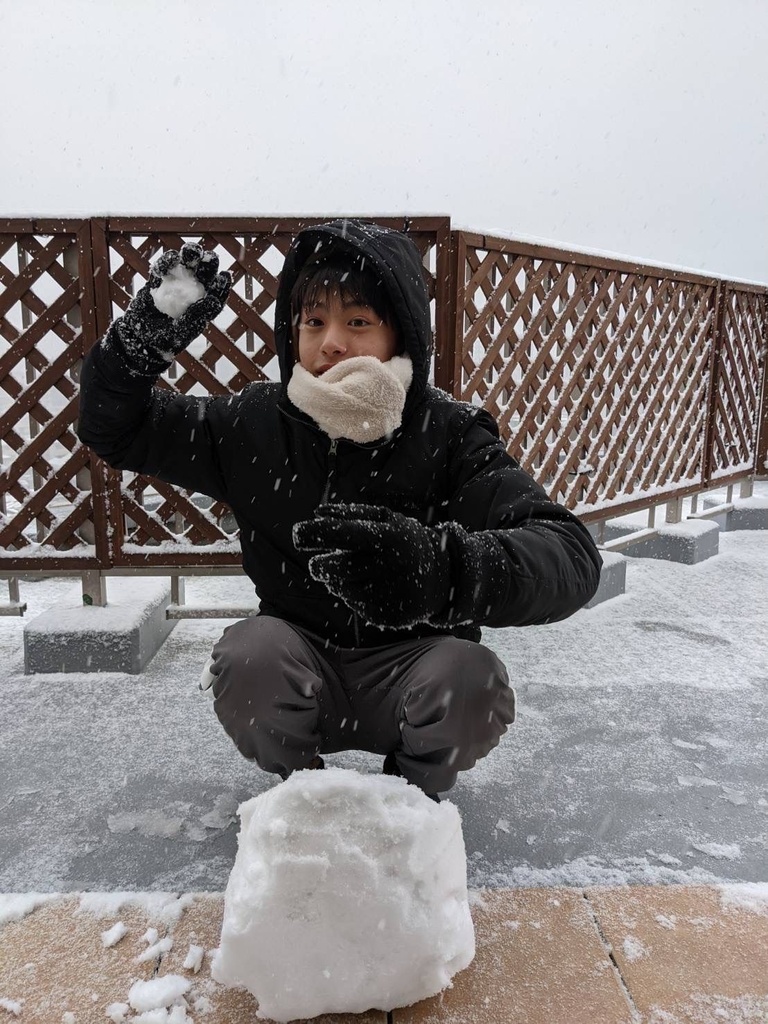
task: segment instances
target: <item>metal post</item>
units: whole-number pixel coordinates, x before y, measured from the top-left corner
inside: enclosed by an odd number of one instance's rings
[[[6,605],[0,605],[0,615],[5,616],[23,616],[27,606],[26,603],[22,603],[20,599],[19,580],[15,577],[10,577],[7,581],[9,593],[9,603]]]
[[[739,495],[740,498],[750,498],[753,494],[753,477],[750,476],[740,482]]]
[[[666,503],[666,513],[665,520],[667,524],[676,524],[682,522],[683,500],[680,496],[672,499]]]
[[[185,603],[185,581],[183,576],[179,575],[175,575],[171,577],[171,604],[177,606],[183,606]]]
[[[83,570],[81,577],[84,605],[103,607],[107,606],[106,580],[105,576],[98,570]]]

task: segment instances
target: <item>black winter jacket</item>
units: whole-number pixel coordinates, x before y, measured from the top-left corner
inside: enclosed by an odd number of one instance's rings
[[[452,634],[478,640],[481,626],[506,627],[548,622],[568,617],[590,599],[598,585],[601,559],[589,534],[577,518],[549,498],[505,451],[492,416],[472,406],[459,402],[428,384],[431,338],[428,298],[416,247],[405,235],[356,221],[340,221],[301,232],[287,255],[276,304],[275,339],[283,382],[252,384],[237,396],[201,398],[172,394],[133,372],[114,326],[86,358],[82,371],[79,437],[114,468],[141,472],[227,502],[238,521],[244,568],[261,600],[261,613],[278,616],[344,647],[376,646],[421,636]],[[365,254],[381,272],[397,317],[397,327],[415,367],[401,426],[390,438],[366,444],[331,439],[288,399],[286,389],[294,361],[290,317],[290,291],[306,256],[331,240]],[[430,524],[456,522],[469,532],[469,541],[451,549],[451,602],[432,620],[403,631],[367,625],[309,575],[307,554],[296,550],[291,536],[294,523],[311,518],[318,505],[324,501],[380,504]],[[382,586],[397,587],[382,564]]]

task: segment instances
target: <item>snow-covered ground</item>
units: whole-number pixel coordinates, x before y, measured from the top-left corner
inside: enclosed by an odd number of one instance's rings
[[[487,759],[461,777],[451,796],[463,816],[470,886],[537,885],[672,881],[768,882],[768,532],[721,533],[719,555],[693,567],[653,560],[628,559],[627,594],[563,622],[541,627],[487,631],[484,640],[504,658],[519,696],[519,720]],[[0,890],[19,892],[93,890],[224,890],[235,857],[238,803],[274,785],[274,780],[240,757],[196,688],[201,666],[226,621],[181,621],[143,675],[23,675],[22,619],[0,618],[0,654],[6,669],[0,682]],[[249,602],[253,596],[244,578],[188,579],[187,601]],[[29,621],[71,588],[71,579],[21,583]],[[378,772],[381,758],[351,752],[327,758],[331,764]]]

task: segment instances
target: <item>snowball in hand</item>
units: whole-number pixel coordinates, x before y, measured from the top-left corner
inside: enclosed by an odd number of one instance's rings
[[[179,317],[190,305],[205,295],[205,288],[195,275],[193,271],[179,263],[174,266],[164,275],[160,284],[157,288],[153,288],[150,292],[156,308],[161,312],[175,319]]]
[[[227,887],[220,947],[211,966],[214,978],[222,984],[247,988],[259,1002],[258,1016],[283,1022],[328,1013],[394,1009],[436,994],[448,985],[453,975],[468,966],[475,954],[474,934],[467,898],[465,853],[459,813],[453,804],[434,802],[398,777],[361,775],[354,771],[330,768],[295,773],[285,782],[239,806],[241,825],[237,854]]]

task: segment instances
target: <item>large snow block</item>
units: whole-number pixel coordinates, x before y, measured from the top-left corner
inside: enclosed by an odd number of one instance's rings
[[[170,585],[166,579],[113,577],[107,581],[107,606],[83,606],[81,588],[79,584],[58,604],[31,620],[24,629],[25,673],[68,673],[110,672],[139,674],[155,654],[177,623],[165,618],[165,610],[170,602]]]
[[[591,608],[610,599],[624,594],[626,589],[626,560],[622,554],[606,551],[602,551],[601,555],[603,562],[598,589],[593,598],[587,603],[586,607]]]
[[[668,560],[685,564],[696,564],[719,553],[719,537],[720,529],[717,523],[711,521],[690,519],[680,523],[660,526],[656,535],[625,547],[621,553],[629,557],[643,557]]]
[[[467,899],[465,852],[459,813],[452,803],[437,804],[399,777],[363,775],[351,770],[331,769],[296,772],[287,781],[241,805],[238,851],[227,887],[220,946],[211,965],[214,979],[226,985],[247,988],[259,1002],[259,1016],[281,1022],[323,1014],[388,1010],[414,1003],[444,990],[454,974],[468,966],[475,954],[474,932]]]

